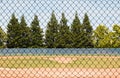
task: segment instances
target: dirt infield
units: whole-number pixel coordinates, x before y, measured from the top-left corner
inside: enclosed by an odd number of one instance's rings
[[[120,68],[118,69],[86,69],[82,68],[82,69],[78,68],[72,69],[74,68],[38,68],[32,69],[34,68],[25,69],[27,68],[21,69],[14,69],[4,68],[0,68],[0,78],[120,78]]]

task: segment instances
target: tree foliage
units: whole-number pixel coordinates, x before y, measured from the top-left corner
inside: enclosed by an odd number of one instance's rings
[[[4,45],[6,41],[6,34],[0,26],[0,48],[4,48],[6,46]]]
[[[19,48],[28,48],[30,44],[29,45],[30,41],[29,39],[30,37],[30,30],[28,26],[27,28],[27,24],[25,20],[24,15],[21,17],[21,20],[19,26],[19,30],[16,31],[18,31],[18,35],[16,36],[18,36],[18,40],[17,43]]]
[[[109,30],[107,26],[100,24],[93,32],[93,29],[90,23],[90,22],[89,18],[87,14],[84,15],[83,23],[81,24],[80,20],[76,11],[75,17],[70,27],[67,24],[68,20],[66,18],[64,13],[62,13],[62,17],[59,24],[54,13],[54,10],[51,15],[50,21],[48,22],[46,31],[44,33],[43,30],[39,24],[38,16],[35,15],[33,20],[30,25],[30,27],[28,27],[24,16],[21,17],[20,23],[19,23],[17,18],[16,18],[15,14],[12,14],[11,18],[7,26],[7,33],[0,28],[0,48],[5,48],[3,47],[12,48],[40,48],[44,47],[51,48],[95,48],[119,48],[120,46],[120,25],[115,24],[114,26],[113,24],[113,29],[111,30]]]
[[[83,43],[84,44],[82,44],[84,48],[92,48],[94,46],[92,42],[92,39],[93,29],[90,23],[89,18],[87,14],[85,14],[84,17],[82,26],[83,34],[82,36],[83,40],[82,39]]]
[[[58,28],[58,22],[54,13],[54,10],[51,15],[50,21],[48,23],[45,35],[45,43],[47,48],[55,48],[57,43],[56,44],[57,40]]]
[[[113,27],[113,36],[114,42],[113,43],[113,47],[117,48],[120,47],[120,25],[115,24]]]
[[[100,48],[116,48],[120,47],[120,26],[119,25],[115,25],[113,26],[113,30],[111,31],[104,25],[100,25],[95,29],[94,33],[94,37],[93,35],[94,39],[94,43],[95,47]]]
[[[19,46],[18,47],[18,42],[19,36],[18,38],[19,33],[18,29],[19,31],[19,24],[18,20],[13,13],[12,16],[7,26],[7,47],[10,48],[18,48]]]
[[[79,19],[77,12],[76,11],[75,17],[73,21],[71,26],[72,38],[72,47],[74,48],[78,48],[82,47],[83,43],[82,45],[82,37],[83,35],[82,26]]]
[[[39,25],[39,21],[37,16],[35,15],[33,20],[31,24],[31,28],[30,26],[31,30],[30,28],[31,32],[31,35],[30,38],[31,36],[30,41],[30,47],[35,48],[39,48],[43,47],[43,31]]]
[[[57,43],[57,48],[71,48],[72,47],[71,43],[72,43],[71,33],[67,24],[67,20],[64,14],[65,13],[62,13],[62,17],[60,21],[59,28],[58,36],[56,37],[58,37],[57,40],[58,38]]]

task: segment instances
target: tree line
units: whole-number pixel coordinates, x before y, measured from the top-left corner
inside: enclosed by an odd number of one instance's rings
[[[120,46],[120,26],[116,24],[116,25],[113,26],[113,30],[111,31],[104,25],[99,25],[94,31],[90,23],[89,17],[88,17],[87,13],[85,13],[84,18],[82,23],[81,23],[79,18],[77,12],[76,12],[72,23],[71,26],[68,26],[67,23],[68,20],[66,18],[64,13],[62,13],[60,23],[58,23],[58,20],[57,20],[55,15],[54,12],[52,12],[51,17],[47,25],[47,27],[45,33],[43,31],[39,24],[39,20],[37,15],[35,15],[33,20],[30,25],[29,27],[27,24],[24,15],[21,18],[20,22],[19,23],[14,13],[13,13],[9,22],[7,26],[7,33],[4,32],[2,28],[0,28],[0,48],[119,48]]]

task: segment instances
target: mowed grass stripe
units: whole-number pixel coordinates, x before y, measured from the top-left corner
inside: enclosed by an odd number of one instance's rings
[[[88,56],[84,57],[86,56],[82,57],[84,56],[76,56],[78,57],[72,56],[73,57],[69,56],[71,57],[68,56],[64,58],[78,58],[75,60],[70,61],[72,62],[66,63],[61,63],[55,60],[49,60],[51,59],[48,59],[52,57],[50,56],[46,58],[46,56],[44,57],[43,55],[42,57],[38,56],[23,57],[22,55],[22,57],[18,57],[18,59],[16,56],[14,57],[9,58],[5,57],[7,58],[3,57],[3,59],[1,56],[0,61],[0,67],[3,68],[79,68],[77,67],[82,68],[120,68],[120,58],[113,58],[113,55],[111,59],[111,57],[108,57],[102,56],[102,59],[101,56],[91,57],[91,58]],[[56,57],[58,57],[57,55]]]
[[[0,67],[7,68],[32,68],[45,67],[45,68],[48,67],[54,67],[54,65],[60,64],[58,62],[54,61],[47,60],[43,59],[39,58],[41,59],[35,58],[28,58],[30,59],[26,58],[12,58],[14,59],[10,58],[9,59],[5,58],[7,59],[0,59]]]
[[[101,58],[97,57],[99,58],[82,58],[72,62],[71,65],[73,65],[73,67],[86,68],[120,68],[120,58]]]

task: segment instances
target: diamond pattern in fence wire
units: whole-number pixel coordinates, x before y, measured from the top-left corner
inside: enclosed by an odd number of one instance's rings
[[[88,0],[32,0],[0,0],[0,78],[92,78],[119,78],[120,76],[120,37],[120,9],[119,0],[92,0],[94,1]]]

